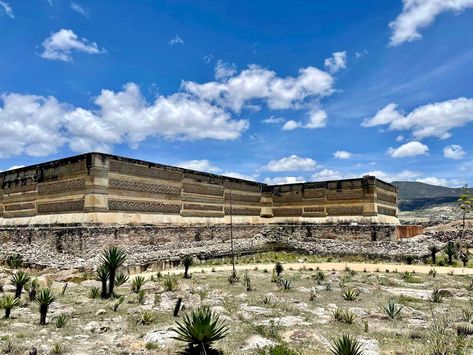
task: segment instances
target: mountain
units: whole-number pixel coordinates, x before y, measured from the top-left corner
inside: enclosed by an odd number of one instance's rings
[[[452,188],[427,184],[419,182],[403,181],[395,181],[391,183],[399,189],[399,209],[402,211],[410,211],[434,207],[439,205],[450,204],[455,204],[460,194],[462,194],[464,190],[461,188]],[[473,192],[473,189],[468,189],[472,192]]]

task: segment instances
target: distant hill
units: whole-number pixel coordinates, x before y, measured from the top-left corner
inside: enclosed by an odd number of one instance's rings
[[[427,184],[419,182],[403,181],[396,181],[391,183],[399,188],[399,209],[402,211],[410,211],[428,208],[446,204],[454,204],[463,190],[462,188],[452,188]],[[473,192],[473,188],[469,190]]]

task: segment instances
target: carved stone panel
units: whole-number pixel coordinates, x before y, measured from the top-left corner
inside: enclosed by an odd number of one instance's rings
[[[156,202],[139,201],[131,200],[122,200],[108,199],[108,209],[112,211],[122,211],[145,212],[151,212],[165,214],[179,214],[182,205],[168,204]]]

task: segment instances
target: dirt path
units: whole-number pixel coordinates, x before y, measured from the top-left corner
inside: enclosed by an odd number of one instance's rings
[[[452,273],[456,275],[473,275],[473,268],[447,267],[424,265],[391,264],[375,263],[364,263],[336,262],[314,263],[288,263],[282,264],[286,270],[292,269],[295,270],[313,268],[314,270],[318,268],[323,271],[342,271],[347,268],[361,272],[365,271],[370,272],[386,272],[386,270],[393,272],[397,270],[397,272],[414,272],[424,274],[428,274],[431,269],[435,269],[440,274],[445,274]],[[232,271],[232,265],[223,265],[221,266],[215,266],[193,267],[188,270],[192,273],[202,272],[200,271],[210,272],[214,269],[216,271]],[[260,270],[272,270],[274,267],[274,263],[261,263],[257,264],[246,264],[236,265],[236,270],[252,270],[256,267]],[[176,268],[163,271],[165,272],[176,273],[183,273],[184,268]],[[154,272],[148,272],[140,274],[144,276],[150,276]]]

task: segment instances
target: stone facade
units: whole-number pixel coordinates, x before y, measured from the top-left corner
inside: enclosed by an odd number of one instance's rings
[[[136,160],[100,153],[89,153],[73,157],[0,173],[0,226],[95,224],[114,225],[160,225],[164,224],[181,225],[208,224],[213,225],[228,224],[231,214],[234,224],[308,223],[325,224],[329,223],[398,224],[397,191],[395,187],[372,176],[336,181],[301,183],[275,186]]]

